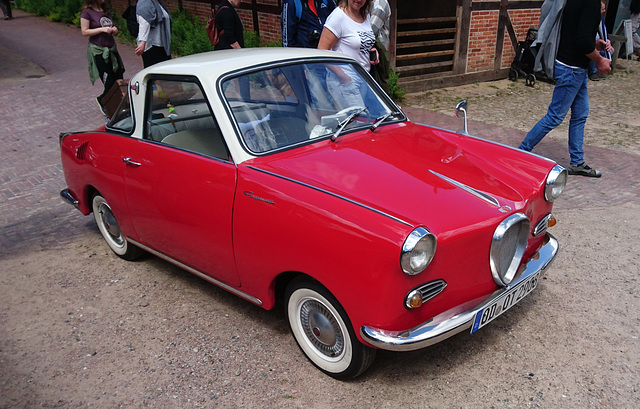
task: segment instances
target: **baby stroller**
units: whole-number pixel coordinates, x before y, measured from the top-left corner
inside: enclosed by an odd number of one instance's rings
[[[526,86],[535,86],[536,78],[534,74],[535,57],[530,47],[537,37],[538,32],[538,28],[531,26],[527,33],[526,40],[518,42],[518,45],[515,58],[511,65],[508,76],[509,80],[513,81],[517,81],[519,77],[524,77]]]

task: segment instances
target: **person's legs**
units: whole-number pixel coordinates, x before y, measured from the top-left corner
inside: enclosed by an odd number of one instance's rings
[[[576,78],[572,68],[556,63],[554,71],[554,75],[556,82],[551,102],[546,115],[533,127],[522,142],[519,148],[526,151],[531,151],[549,132],[557,127],[564,119],[572,105],[574,99],[580,88],[581,80],[576,85]],[[586,70],[582,70],[583,75]]]
[[[591,78],[596,75],[595,74],[599,73],[597,71],[596,65],[594,61],[590,60],[589,65],[589,71],[588,69],[589,74],[589,78],[593,80],[598,80],[597,77]]]
[[[142,54],[143,63],[144,69],[154,64],[171,59],[166,53],[163,47],[153,46]]]
[[[584,137],[584,131],[585,125],[589,112],[588,81],[586,73],[584,71],[583,76],[582,86],[579,88],[571,107],[571,115],[568,134],[568,146],[570,157],[570,165],[578,165],[584,163],[583,141]]]
[[[12,19],[12,11],[11,7],[10,0],[0,0],[0,7],[2,10],[4,14],[5,18],[5,20],[9,20]]]
[[[99,73],[100,79],[104,86],[103,92],[96,98],[99,104],[102,106],[102,98],[108,90],[107,85],[107,80],[109,76],[109,72],[111,72],[111,68],[109,64],[103,59],[102,55],[96,55],[94,59],[95,60],[95,64],[97,68]]]
[[[631,15],[632,27],[633,39],[634,53],[638,55],[640,55],[640,37],[637,32],[640,26],[640,13],[638,14],[633,14]]]

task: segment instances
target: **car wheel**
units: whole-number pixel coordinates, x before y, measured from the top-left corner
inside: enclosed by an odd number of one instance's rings
[[[302,350],[312,363],[325,373],[337,379],[344,379],[353,378],[364,372],[371,364],[375,358],[376,350],[359,342],[353,330],[350,322],[344,310],[333,296],[323,287],[315,281],[303,279],[293,281],[288,288],[285,297],[288,320],[295,339]]]
[[[132,260],[143,254],[141,249],[127,242],[113,213],[106,199],[99,194],[95,194],[92,200],[92,208],[95,220],[104,239],[113,252],[125,260]]]

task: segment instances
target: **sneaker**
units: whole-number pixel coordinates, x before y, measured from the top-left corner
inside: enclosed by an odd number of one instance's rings
[[[95,98],[97,99],[95,99],[103,115],[107,116],[107,113],[105,109],[101,103],[98,97]]]
[[[606,79],[606,75],[601,73],[595,73],[589,75],[589,79],[593,81],[597,81]]]
[[[568,171],[569,175],[577,175],[589,177],[593,177],[598,178],[602,176],[602,172],[599,171],[590,167],[584,163],[577,165],[570,165]]]

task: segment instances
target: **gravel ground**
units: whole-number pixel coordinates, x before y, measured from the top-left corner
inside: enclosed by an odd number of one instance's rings
[[[534,87],[526,87],[523,80],[513,82],[506,80],[472,84],[435,90],[424,93],[408,94],[403,103],[406,106],[418,107],[432,111],[453,115],[453,108],[460,99],[468,100],[468,111],[470,119],[493,125],[503,126],[527,132],[545,115],[553,89],[553,85],[542,81],[537,81]],[[605,80],[589,82],[590,112],[585,131],[585,144],[632,153],[640,156],[640,95],[637,91],[639,78],[640,64],[637,60],[630,61],[629,65],[630,73],[626,72],[626,63],[618,61],[618,69]],[[562,141],[567,141],[568,118],[556,129],[548,134],[547,138]]]
[[[106,247],[93,221],[59,200],[57,193],[63,185],[55,135],[60,131],[100,125],[96,107],[85,107],[96,91],[86,86],[85,41],[74,27],[64,27],[17,12],[14,26],[0,25],[0,40],[14,52],[0,47],[0,63],[23,64],[13,81],[0,82],[0,107],[14,109],[0,118],[0,141],[11,148],[3,152],[0,174],[0,408],[368,408],[635,408],[640,407],[638,384],[640,377],[640,321],[639,294],[640,192],[612,170],[600,180],[573,179],[568,198],[598,195],[598,201],[558,199],[555,210],[559,224],[551,230],[561,243],[561,252],[535,292],[476,334],[463,333],[430,348],[407,353],[380,352],[369,372],[352,382],[339,382],[322,374],[309,363],[295,344],[282,311],[265,311],[150,255],[132,263],[119,259]],[[519,83],[500,81],[408,95],[405,105],[451,114],[457,99],[468,98],[471,119],[525,132],[544,114],[552,88],[543,82],[530,89]],[[588,123],[587,143],[613,153],[636,170],[639,165],[638,74],[617,73],[606,81],[590,83],[592,114]],[[71,53],[62,59],[41,50],[43,70],[20,56],[29,49],[21,45],[37,27],[51,49],[54,44]],[[548,137],[566,141],[566,128]],[[44,103],[52,100],[64,102],[65,110]],[[24,119],[25,112],[38,112],[36,120]],[[132,57],[133,49],[122,46],[121,53]]]

